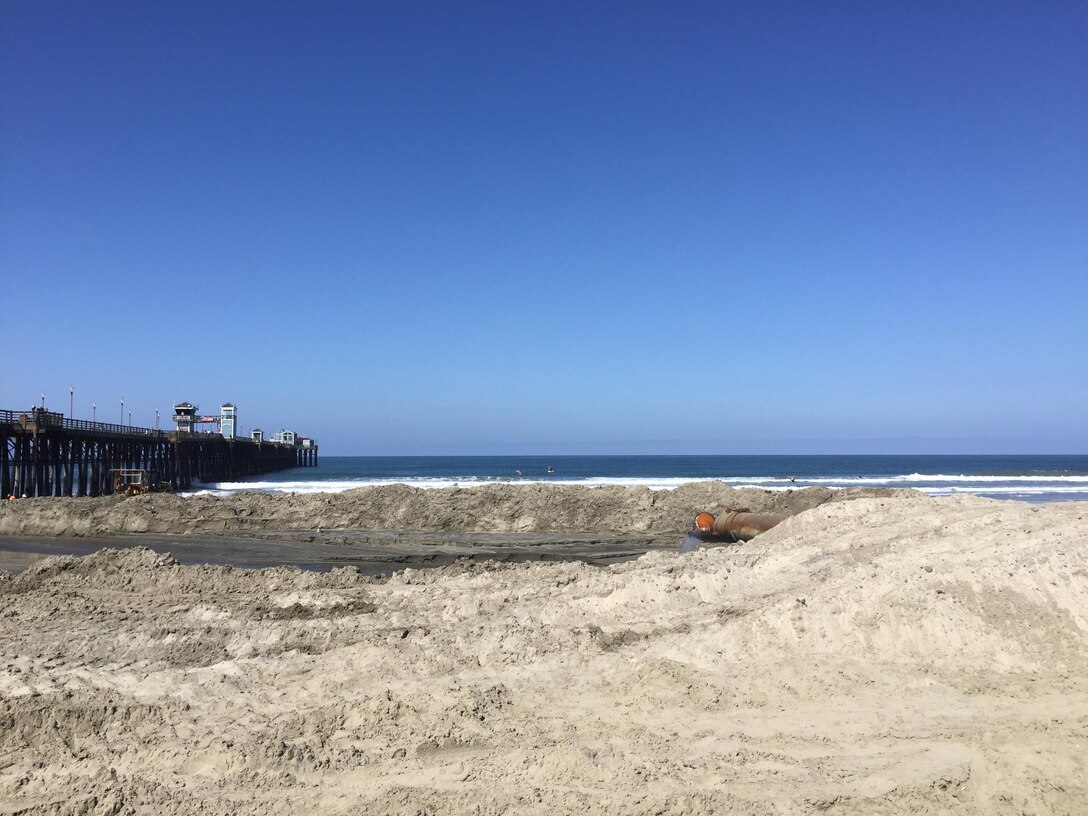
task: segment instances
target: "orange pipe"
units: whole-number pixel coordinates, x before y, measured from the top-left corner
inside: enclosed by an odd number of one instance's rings
[[[772,528],[784,520],[784,516],[757,514],[741,510],[727,512],[716,518],[708,513],[700,513],[695,520],[695,531],[700,538],[729,541],[733,542],[750,540],[759,534]]]

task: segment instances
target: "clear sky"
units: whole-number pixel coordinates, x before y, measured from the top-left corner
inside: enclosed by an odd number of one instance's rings
[[[1088,453],[1088,2],[549,3],[6,2],[0,5],[0,330],[4,342],[0,408],[28,408],[44,390],[49,408],[66,412],[74,385],[76,416],[115,420],[122,397],[136,424],[150,425],[176,401],[239,404],[240,428],[291,429],[316,437],[327,454],[800,453]]]

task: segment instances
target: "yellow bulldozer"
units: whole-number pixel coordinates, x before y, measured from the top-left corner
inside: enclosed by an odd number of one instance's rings
[[[150,492],[166,492],[170,490],[169,484],[160,482],[155,472],[142,469],[113,469],[109,472],[112,476],[114,495],[134,496]]]

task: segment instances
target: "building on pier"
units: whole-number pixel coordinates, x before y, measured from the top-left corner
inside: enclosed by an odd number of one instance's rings
[[[178,432],[193,432],[197,417],[198,406],[188,402],[185,402],[174,405],[174,412],[173,419],[177,425]]]
[[[275,442],[288,445],[295,445],[297,441],[297,434],[293,431],[286,429],[282,429],[272,436],[272,441]]]
[[[220,420],[219,425],[221,434],[227,439],[232,439],[236,437],[237,421],[237,407],[230,403],[226,403],[221,406]]]

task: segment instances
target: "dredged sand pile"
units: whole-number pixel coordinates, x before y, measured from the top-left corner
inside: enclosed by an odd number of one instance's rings
[[[48,560],[0,583],[0,813],[589,813],[1080,814],[1088,808],[1088,504],[1034,506],[973,498],[933,499],[910,494],[825,503],[746,544],[683,555],[659,552],[603,570],[573,563],[451,567],[362,580],[348,569],[326,574],[181,566],[143,549]]]
[[[867,496],[902,494],[906,491],[861,488],[846,490],[815,488],[792,491],[733,489],[719,481],[706,481],[660,492],[638,487],[591,487],[538,484],[499,484],[465,488],[419,489],[400,484],[359,488],[339,493],[291,494],[239,493],[223,499],[208,495],[181,496],[155,493],[131,498],[116,497],[27,499],[0,503],[0,535],[96,536],[129,533],[161,533],[176,534],[264,530],[400,529],[426,531],[526,532],[551,531],[638,533],[687,531],[699,511],[746,507],[754,512],[791,515],[827,502]]]

